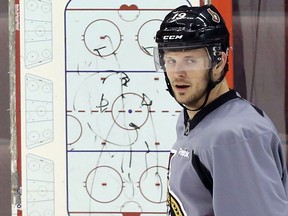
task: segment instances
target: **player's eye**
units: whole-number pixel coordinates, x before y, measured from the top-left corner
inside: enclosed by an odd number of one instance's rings
[[[164,59],[165,63],[165,65],[172,65],[176,63],[176,60],[175,60],[171,58],[166,58],[168,59]]]
[[[187,64],[194,64],[199,63],[199,59],[195,58],[187,58],[186,61]]]

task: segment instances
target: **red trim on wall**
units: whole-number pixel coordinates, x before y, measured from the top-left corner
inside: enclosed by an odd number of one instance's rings
[[[212,0],[212,4],[217,8],[223,17],[226,23],[228,29],[230,33],[230,41],[229,60],[229,70],[226,77],[230,88],[233,88],[234,86],[234,79],[233,73],[234,75],[233,66],[233,36],[232,19],[233,11],[232,4],[232,0]]]

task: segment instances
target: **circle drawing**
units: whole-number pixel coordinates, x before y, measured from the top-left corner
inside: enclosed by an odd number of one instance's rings
[[[38,81],[31,79],[26,78],[27,82],[27,90],[31,91],[35,91],[38,90],[39,86],[39,85]]]
[[[106,57],[113,54],[117,51],[120,46],[122,38],[121,33],[118,27],[112,22],[108,20],[104,19],[99,19],[90,23],[86,28],[84,32],[84,43],[87,49],[94,55],[101,57]]]
[[[159,27],[161,20],[159,19],[153,19],[144,23],[140,28],[137,34],[137,41],[140,48],[144,53],[150,56],[153,56],[153,49],[156,45],[155,41],[155,37],[147,37],[147,32],[156,32]]]
[[[31,11],[35,11],[38,7],[38,5],[36,1],[35,0],[31,0],[26,3],[26,8]]]
[[[123,181],[121,176],[117,170],[111,167],[107,166],[98,166],[90,171],[86,178],[85,184],[86,190],[90,197],[97,202],[104,203],[108,203],[112,202],[118,198],[122,192],[123,188]]]
[[[77,142],[80,138],[82,134],[82,130],[83,130],[81,122],[75,117],[70,115],[67,115],[67,119],[68,131],[67,129],[68,137],[68,145],[71,145]]]
[[[149,105],[144,96],[141,96],[135,93],[126,93],[121,95],[116,98],[112,105],[112,117],[116,124],[121,128],[127,130],[136,130],[141,128],[146,122],[148,118],[149,114]]]
[[[28,139],[31,143],[35,143],[36,142],[40,139],[40,135],[38,131],[31,131],[28,135]]]
[[[28,164],[29,169],[32,171],[36,171],[40,169],[40,165],[38,161],[36,160],[31,160]]]
[[[34,62],[38,60],[39,56],[37,52],[35,51],[31,51],[27,53],[27,60],[30,62]]]
[[[167,175],[167,168],[166,168],[162,166],[152,166],[144,171],[141,176],[139,181],[139,185],[140,191],[144,198],[153,203],[164,203],[166,200],[165,192],[166,186],[163,185],[163,183],[166,183],[166,179],[162,179],[162,177]]]
[[[46,4],[42,5],[41,9],[43,13],[50,13],[52,9],[51,6],[51,4]]]

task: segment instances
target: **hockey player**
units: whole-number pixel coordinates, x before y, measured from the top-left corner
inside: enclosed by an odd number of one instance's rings
[[[199,7],[181,6],[167,14],[156,35],[157,46],[154,57],[157,70],[164,72],[168,89],[170,93],[183,108],[177,123],[177,139],[170,153],[169,165],[167,201],[168,207],[168,215],[187,216],[288,216],[288,190],[287,173],[281,141],[273,124],[264,112],[238,95],[235,91],[229,88],[225,77],[228,67],[229,33],[222,17],[212,4]]]

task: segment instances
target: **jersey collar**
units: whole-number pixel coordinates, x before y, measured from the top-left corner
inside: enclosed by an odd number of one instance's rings
[[[188,113],[186,109],[184,111],[184,117],[185,131],[185,135],[189,135],[187,134],[198,125],[208,114],[212,112],[219,107],[225,103],[236,98],[240,98],[239,97],[236,92],[237,91],[231,90],[228,91],[213,101],[203,108],[197,113],[195,115],[192,119],[189,119]]]

